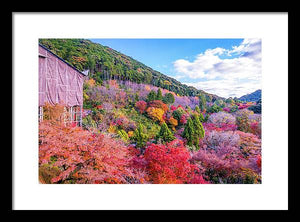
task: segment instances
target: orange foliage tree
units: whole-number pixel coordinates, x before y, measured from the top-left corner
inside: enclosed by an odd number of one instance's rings
[[[109,80],[108,83],[110,87],[119,88],[118,82],[115,80]]]
[[[178,124],[177,118],[176,120],[174,117],[170,117],[168,121],[168,123],[172,126],[172,130],[175,131],[175,128]]]
[[[51,170],[55,168],[57,173],[55,177],[51,178],[50,183],[92,183],[144,183],[143,171],[142,172],[130,167],[130,162],[133,157],[128,147],[125,146],[121,141],[113,139],[106,135],[96,134],[83,130],[78,127],[67,127],[60,124],[50,124],[49,121],[43,121],[39,127],[39,163],[40,169],[46,169],[42,166],[50,166]],[[42,176],[48,173],[47,172],[43,172]]]
[[[145,101],[141,100],[142,101],[139,101],[135,103],[135,107],[139,110],[140,113],[144,113],[147,107],[147,103]]]
[[[85,81],[85,84],[87,84],[87,86],[92,87],[94,87],[96,83],[96,82],[93,78],[89,78],[91,79]]]
[[[159,108],[161,109],[165,112],[167,112],[169,108],[168,107],[167,105],[160,100],[154,100],[150,102],[149,101],[148,106],[151,107]]]

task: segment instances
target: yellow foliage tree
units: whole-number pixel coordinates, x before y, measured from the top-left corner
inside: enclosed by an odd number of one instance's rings
[[[88,79],[90,80],[86,80],[86,84],[90,87],[94,87],[96,83],[96,81],[92,78]]]
[[[165,80],[164,83],[166,85],[171,85],[171,83],[169,81]]]
[[[128,133],[128,137],[132,137],[134,132],[133,131],[129,131]]]
[[[145,89],[146,91],[150,91],[151,90],[150,86],[146,85],[145,84]]]
[[[163,118],[164,112],[164,110],[160,108],[150,107],[146,110],[147,113],[150,117],[151,118],[156,121],[159,121],[160,123],[164,122]]]
[[[116,126],[111,124],[110,125],[107,131],[109,132],[107,133],[112,133],[113,134],[117,132]]]
[[[89,98],[89,97],[86,92],[83,92],[83,96],[84,100],[88,100]]]

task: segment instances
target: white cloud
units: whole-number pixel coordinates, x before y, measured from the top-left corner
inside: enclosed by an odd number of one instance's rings
[[[246,94],[253,92],[258,89],[261,89],[261,85],[259,81],[253,80],[255,81],[242,82],[242,83],[235,80],[225,79],[227,80],[212,80],[204,81],[193,83],[183,83],[190,86],[193,86],[199,89],[201,89],[209,93],[215,94],[226,98],[231,97],[240,97]]]
[[[261,70],[261,39],[244,39],[242,43],[238,46],[234,46],[231,50],[224,49],[219,47],[214,49],[208,49],[203,53],[199,54],[193,62],[183,59],[176,60],[173,64],[178,77],[182,79],[187,77],[191,79],[198,80],[200,81],[196,83],[186,83],[184,84],[196,86],[195,87],[224,97],[235,96],[239,97],[240,96],[260,88]],[[220,58],[220,55],[227,55],[227,58]]]
[[[211,75],[208,75],[207,72],[212,69],[213,69],[214,65],[217,64],[222,61],[216,54],[220,54],[220,50],[216,50],[220,48],[218,48],[213,50],[208,50],[203,54],[199,54],[196,58],[194,62],[190,62],[184,59],[181,59],[177,60],[173,63],[174,67],[177,72],[185,75],[192,79],[203,78],[211,78]]]
[[[207,51],[204,53],[209,54],[216,55],[220,55],[225,54],[223,53],[227,51],[227,50],[223,48],[218,47],[218,48],[205,50]]]
[[[258,52],[256,53],[260,54],[261,48],[261,39],[252,38],[250,39],[244,39],[242,43],[238,46],[233,46],[233,49],[228,52],[230,53],[236,53],[253,52]]]

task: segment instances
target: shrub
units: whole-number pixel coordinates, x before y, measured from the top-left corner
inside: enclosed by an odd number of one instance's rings
[[[54,170],[56,166],[60,173],[51,178],[50,182],[53,183],[134,183],[141,183],[144,179],[137,174],[136,174],[134,169],[131,168],[129,162],[133,156],[131,156],[128,148],[124,144],[105,135],[98,134],[94,134],[88,131],[85,131],[78,127],[73,128],[64,126],[60,124],[52,125],[47,121],[45,121],[40,124],[39,133],[39,165],[43,172],[43,164],[49,164]]]
[[[189,97],[185,96],[175,96],[175,100],[174,105],[176,106],[180,106],[184,107],[191,104],[191,101]]]
[[[94,87],[96,85],[96,81],[92,78],[88,79],[90,80],[85,80],[84,85],[85,83],[86,87],[90,88],[88,87]]]
[[[236,119],[235,118],[234,116],[228,113],[224,112],[217,112],[219,113],[214,113],[210,115],[207,122],[209,123],[213,123],[214,124],[218,127],[221,127],[222,124],[235,124]]]
[[[215,102],[216,105],[222,108],[224,108],[225,104],[223,100],[221,99],[217,100]]]
[[[215,104],[214,104],[208,108],[207,111],[209,113],[216,113],[222,110],[222,108]]]
[[[130,126],[133,122],[128,119],[127,116],[126,116],[122,113],[117,113],[115,118],[113,122],[115,123],[119,130],[120,129],[128,130],[132,127]]]
[[[147,103],[144,101],[139,101],[135,103],[135,107],[137,108],[140,113],[144,113],[145,112],[147,107]]]
[[[123,141],[126,142],[129,140],[129,137],[125,130],[121,129],[120,131],[119,129],[117,133]]]
[[[133,131],[129,131],[128,134],[128,136],[129,138],[133,136],[134,134],[134,132]]]
[[[138,123],[142,123],[145,129],[145,133],[147,134],[149,138],[151,138],[155,137],[160,129],[160,126],[157,124],[151,119],[143,115],[141,115],[134,109],[125,109],[123,110],[126,116],[131,120],[126,131],[135,131],[137,127],[136,124],[138,125]]]
[[[237,129],[244,132],[250,132],[251,128],[250,127],[250,123],[247,115],[241,115],[243,116],[238,116],[236,119],[236,123],[238,127]]]
[[[212,131],[208,133],[207,133],[206,137],[203,139],[203,143],[205,146],[205,148],[211,148],[209,149],[219,150],[221,146],[225,146],[238,147],[240,138],[238,134],[232,131],[226,131],[228,132],[220,131]]]
[[[172,105],[171,104],[170,109],[172,112],[176,110],[178,108],[176,107]]]
[[[254,112],[247,109],[243,109],[239,110],[233,114],[237,117],[240,117],[245,116],[249,117],[249,116],[254,114]]]
[[[187,116],[189,115],[184,114],[182,116],[181,114],[180,121],[179,120],[180,124],[185,125],[187,122]]]
[[[257,158],[257,161],[256,162],[258,167],[261,168],[261,157],[260,154]]]
[[[247,159],[243,158],[239,151],[238,147],[226,146],[221,146],[219,150],[211,150],[201,149],[197,152],[192,154],[191,162],[199,165],[204,168],[204,175],[206,175],[212,183],[227,183],[231,184],[242,183],[261,183],[261,179],[260,172],[256,171],[257,164],[255,158]]]
[[[238,107],[239,110],[242,109],[248,108],[250,106],[246,104],[240,104]]]
[[[219,131],[235,131],[237,129],[237,125],[233,124],[228,124],[224,123],[220,124],[220,127],[219,127],[212,123],[203,123],[203,127],[204,125],[205,130],[210,131],[214,131],[212,130]]]
[[[90,115],[87,116],[82,119],[82,125],[84,129],[88,129],[95,128],[97,127],[96,123],[92,118]]]
[[[183,108],[180,107],[178,108],[175,110],[174,110],[172,114],[174,118],[178,121],[180,121],[181,117],[185,112],[183,109]]]
[[[178,125],[178,121],[176,119],[171,116],[168,120],[168,122],[171,126],[173,131],[175,131],[175,127]]]
[[[232,113],[237,111],[238,110],[238,106],[236,105],[234,105],[230,107],[230,112]]]
[[[223,111],[230,113],[228,112],[230,112],[230,108],[229,107],[225,107],[224,109],[223,107]]]
[[[251,133],[258,136],[259,137],[261,137],[261,122],[254,122],[250,123],[250,133]]]
[[[161,144],[152,144],[148,146],[145,152],[144,157],[147,163],[147,169],[149,173],[149,178],[153,184],[177,184],[197,182],[201,183],[207,183],[201,176],[195,165],[190,164],[189,159],[190,159],[190,155],[188,151],[180,140],[175,140],[165,145]]]
[[[165,112],[167,112],[169,108],[168,107],[168,106],[161,101],[159,100],[154,100],[148,103],[149,108],[150,107],[159,108],[163,110]]]
[[[256,122],[261,122],[261,114],[251,114],[249,115],[248,116],[249,120],[251,123]]]
[[[224,101],[228,104],[233,104],[234,102],[234,101],[231,97],[227,99]]]
[[[242,153],[245,158],[252,157],[256,157],[260,155],[261,155],[261,139],[257,136],[251,133],[247,133],[240,131],[236,131],[240,138],[240,144],[239,142],[240,149]]]
[[[109,126],[109,128],[107,130],[108,133],[113,134],[117,133],[117,128],[115,124],[111,123]]]

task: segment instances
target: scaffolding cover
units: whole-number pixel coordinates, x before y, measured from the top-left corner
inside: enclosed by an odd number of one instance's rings
[[[43,106],[47,102],[52,105],[55,105],[56,103],[63,104],[68,106],[83,105],[83,83],[85,76],[75,69],[60,59],[50,52],[43,48],[44,47],[39,46],[39,106]]]

